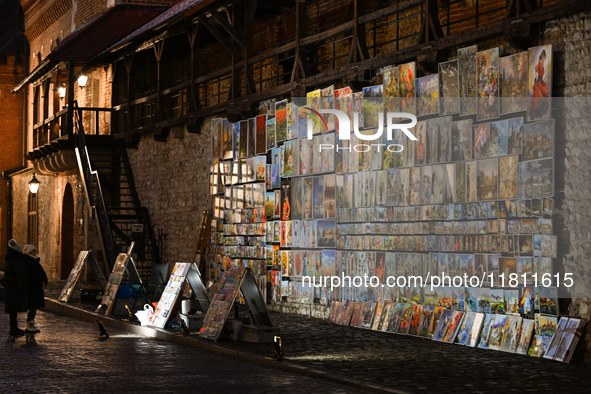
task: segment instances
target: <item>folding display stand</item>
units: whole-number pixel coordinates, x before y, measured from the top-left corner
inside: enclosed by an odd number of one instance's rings
[[[195,263],[176,263],[172,271],[171,276],[165,288],[159,301],[154,314],[150,320],[150,325],[159,328],[164,328],[170,317],[171,312],[177,302],[182,286],[185,280],[189,283],[194,295],[203,311],[207,311],[210,305],[210,301],[202,281],[198,267]]]
[[[143,288],[143,284],[133,258],[131,256],[131,252],[134,246],[134,242],[132,242],[127,253],[120,253],[117,257],[113,270],[109,278],[101,303],[95,311],[97,313],[102,310],[103,307],[107,307],[104,313],[107,317],[110,313],[117,296],[117,292],[120,286],[125,271],[126,272],[130,280],[140,283]]]
[[[67,303],[76,284],[80,276],[83,266],[87,262],[93,270],[102,289],[105,290],[107,286],[107,282],[94,253],[91,249],[87,251],[81,251],[74,266],[69,275],[65,285],[57,300]]]
[[[274,327],[271,321],[266,305],[256,284],[254,276],[249,268],[234,266],[230,266],[228,271],[225,272],[219,288],[213,299],[204,319],[203,326],[200,331],[200,337],[216,341],[219,339],[228,317],[237,298],[241,292],[252,318],[254,325],[250,326],[243,326],[243,340],[255,342],[272,342],[274,336],[279,334],[279,329]]]

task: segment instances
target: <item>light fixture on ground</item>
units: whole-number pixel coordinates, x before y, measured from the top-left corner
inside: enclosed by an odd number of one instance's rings
[[[86,75],[80,75],[78,78],[77,83],[78,81],[78,85],[80,88],[84,88],[86,85],[88,78],[88,76]]]
[[[30,191],[32,194],[36,194],[38,191],[38,190],[40,183],[37,179],[35,175],[35,173],[33,173],[33,177],[29,183],[29,187]]]

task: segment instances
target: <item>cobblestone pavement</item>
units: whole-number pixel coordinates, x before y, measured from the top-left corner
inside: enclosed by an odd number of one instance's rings
[[[40,311],[35,322],[42,332],[36,335],[34,341],[27,341],[25,337],[10,341],[8,334],[8,315],[2,312],[0,318],[0,392],[4,394],[11,393],[120,393],[131,392],[154,393],[226,393],[231,391],[253,393],[301,393],[303,386],[317,392],[356,393],[360,390],[321,379],[308,377],[275,369],[185,346],[145,337],[109,328],[110,339],[102,342],[93,337],[99,332],[92,323]],[[19,322],[24,325],[25,314],[19,314]],[[0,309],[4,312],[4,304],[0,301]]]
[[[335,325],[322,320],[287,314],[271,313],[272,320],[280,329],[286,361],[333,375],[356,379],[367,383],[410,392],[471,392],[486,393],[531,391],[536,392],[562,391],[572,393],[589,393],[589,365],[577,361],[577,352],[570,364],[495,351],[471,348],[419,338]],[[259,356],[269,356],[269,345],[224,340],[217,343],[221,346]]]

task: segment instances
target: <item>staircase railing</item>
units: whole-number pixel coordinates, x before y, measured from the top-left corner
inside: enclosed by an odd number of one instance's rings
[[[92,209],[94,217],[96,217],[98,223],[99,233],[108,267],[112,269],[114,265],[114,244],[105,203],[99,178],[96,171],[92,170],[87,148],[82,117],[82,111],[78,106],[77,101],[74,101],[73,108],[74,117],[75,139],[76,146],[75,150],[84,189],[88,205]],[[93,195],[93,187],[95,187],[97,192]]]

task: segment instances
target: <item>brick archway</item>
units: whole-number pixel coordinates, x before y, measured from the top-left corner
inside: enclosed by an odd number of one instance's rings
[[[61,232],[61,255],[60,278],[63,280],[67,279],[73,267],[74,263],[74,199],[71,185],[68,183],[65,188],[62,209]]]

